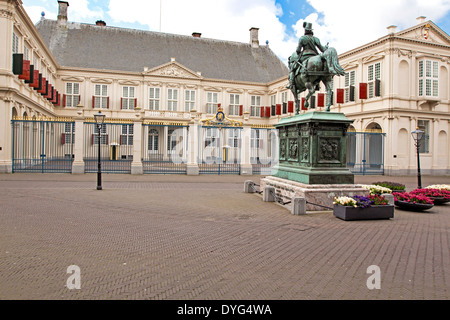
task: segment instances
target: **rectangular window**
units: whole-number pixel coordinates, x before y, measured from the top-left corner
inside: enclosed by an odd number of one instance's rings
[[[24,60],[30,60],[30,50],[28,46],[26,44],[24,47]]]
[[[381,63],[379,62],[368,66],[368,98],[373,98],[375,95],[375,80],[380,80],[381,78]]]
[[[345,72],[345,81],[344,85],[345,89],[345,103],[349,102],[351,97],[350,96],[350,91],[351,91],[350,87],[354,87],[355,85],[355,71]]]
[[[94,96],[94,108],[108,108],[108,86],[104,84],[97,84],[95,85]]]
[[[122,91],[121,106],[122,109],[134,110],[136,106],[135,91],[135,87],[132,87],[124,86]]]
[[[170,89],[169,87],[168,91],[168,95],[167,99],[168,103],[167,107],[168,106],[167,110],[172,111],[177,111],[178,93],[178,89]]]
[[[251,116],[260,117],[261,101],[261,96],[251,96],[251,103],[250,108]]]
[[[420,141],[419,149],[419,153],[429,153],[429,148],[430,142],[429,144],[430,136],[430,121],[428,120],[418,120],[418,128],[424,132],[422,139]]]
[[[213,148],[218,146],[218,139],[219,133],[217,128],[208,128],[206,129],[205,144],[205,148],[208,147],[209,147]]]
[[[65,98],[65,107],[73,107],[77,106],[80,100],[80,96],[79,83],[66,83]]]
[[[209,114],[213,114],[217,113],[218,99],[218,93],[216,92],[207,92],[207,113]]]
[[[236,94],[230,94],[230,100],[229,111],[229,115],[232,115],[239,116],[240,112],[240,95]]]
[[[12,51],[13,55],[15,53],[19,53],[19,38],[15,32],[13,32],[12,41]]]
[[[149,88],[149,109],[152,110],[160,110],[160,88]]]
[[[106,145],[108,144],[107,125],[105,124],[104,123],[101,127],[100,133],[101,137],[101,141],[100,139],[102,145]],[[98,144],[99,139],[98,138],[98,131],[97,126],[95,126],[95,130],[93,136],[93,144]]]
[[[75,124],[71,122],[67,122],[69,123],[65,123],[64,138],[64,144],[73,144],[74,142],[75,137],[74,136],[74,128]]]
[[[124,124],[126,125],[122,125],[122,133],[120,139],[120,144],[123,145],[133,145],[133,129],[134,129],[132,124]]]
[[[228,145],[233,148],[237,148],[239,147],[240,133],[240,129],[229,129],[228,132]]]
[[[185,111],[188,112],[194,109],[195,109],[195,90],[185,90]]]
[[[425,60],[420,60],[419,63],[419,68],[418,77],[419,75],[418,83],[419,87],[418,88],[418,92],[419,96],[439,97],[439,64],[437,61]]]

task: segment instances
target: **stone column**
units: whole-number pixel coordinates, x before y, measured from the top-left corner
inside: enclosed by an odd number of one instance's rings
[[[250,161],[251,151],[250,153],[250,149],[251,143],[250,145],[251,137],[251,128],[250,124],[244,124],[241,135],[241,175],[252,175],[252,165]]]
[[[84,116],[80,115],[75,118],[74,138],[75,136],[73,150],[74,156],[74,160],[72,164],[72,174],[85,174],[85,166],[83,156],[83,150],[85,141],[84,138]]]
[[[131,174],[143,174],[142,151],[143,126],[142,125],[143,121],[139,110],[136,114],[137,119],[134,121],[133,132],[133,159],[131,165]]]
[[[187,175],[199,175],[198,159],[199,149],[199,139],[198,120],[194,118],[196,118],[196,110],[191,110],[191,121],[189,124],[189,131],[188,140],[189,148],[188,146],[187,169]]]

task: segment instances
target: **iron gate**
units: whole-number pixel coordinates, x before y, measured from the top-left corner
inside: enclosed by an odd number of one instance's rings
[[[276,164],[277,160],[278,152],[278,132],[276,129],[258,128],[251,128],[250,147],[250,162],[252,165],[252,173],[262,175],[271,175],[272,166]]]
[[[380,175],[384,174],[384,145],[385,133],[377,132],[353,132],[349,131],[347,134],[347,166],[352,173],[365,175],[368,174],[373,174]]]
[[[59,119],[43,120],[19,119],[12,119],[12,172],[71,172],[73,159],[74,123],[72,120]]]
[[[188,126],[165,125],[143,124],[143,158],[142,160],[144,173],[160,174],[186,174],[187,168],[188,129]]]
[[[230,127],[200,126],[199,129],[199,155],[198,159],[199,173],[202,174],[240,174],[241,150],[241,134],[242,128]]]
[[[99,131],[95,122],[84,122],[84,160],[86,173],[94,173],[98,171],[98,147],[100,142],[100,148],[101,170],[106,173],[131,173],[131,163],[133,159],[133,132],[134,126],[131,121],[128,122],[108,123],[104,123],[101,127],[99,139]]]

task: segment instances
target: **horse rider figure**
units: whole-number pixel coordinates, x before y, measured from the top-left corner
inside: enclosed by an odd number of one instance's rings
[[[319,54],[316,47],[322,52],[328,49],[328,45],[322,46],[319,39],[313,35],[312,23],[304,22],[303,26],[305,30],[304,35],[300,37],[297,49],[289,58],[288,60],[290,72],[289,75],[289,86],[285,87],[293,90],[295,76],[300,73],[305,73],[307,72],[306,68],[308,59]],[[330,70],[331,73],[335,70]]]

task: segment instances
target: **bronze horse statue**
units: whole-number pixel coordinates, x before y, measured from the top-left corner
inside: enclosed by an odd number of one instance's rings
[[[305,61],[306,65],[306,70],[301,70],[297,69],[293,79],[293,86],[290,88],[294,96],[296,109],[296,114],[299,114],[300,106],[300,102],[298,95],[302,92],[308,89],[308,93],[306,97],[304,107],[309,108],[309,99],[319,88],[320,82],[324,83],[327,92],[326,107],[325,111],[330,111],[330,107],[332,103],[332,81],[334,75],[344,75],[344,69],[339,65],[337,52],[334,48],[328,47],[323,53],[312,57]],[[298,62],[297,54],[295,51],[290,58]]]

